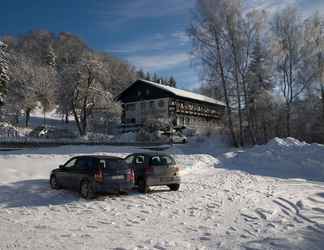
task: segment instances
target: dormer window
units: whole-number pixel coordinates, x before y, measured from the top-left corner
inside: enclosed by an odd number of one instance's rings
[[[137,95],[139,98],[142,94],[142,92],[140,91],[139,92],[138,90]]]

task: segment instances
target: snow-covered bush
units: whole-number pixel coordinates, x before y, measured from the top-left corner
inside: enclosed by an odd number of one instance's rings
[[[1,122],[0,125],[0,137],[16,137],[20,136],[19,130],[17,128],[10,124],[5,122]]]
[[[29,136],[32,137],[39,138],[58,139],[63,139],[61,138],[68,139],[75,139],[77,138],[77,134],[71,130],[69,129],[52,127],[48,127],[40,126],[41,127],[37,127],[30,132]]]

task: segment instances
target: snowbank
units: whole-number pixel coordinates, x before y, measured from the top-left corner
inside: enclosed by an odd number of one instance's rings
[[[265,145],[256,146],[249,150],[230,153],[225,154],[225,160],[223,161],[223,165],[228,168],[239,169],[258,174],[264,175],[264,174],[276,177],[285,178],[298,178],[316,180],[324,180],[324,146],[319,144],[309,144],[293,138],[287,138],[283,139],[275,138]]]
[[[114,142],[128,143],[132,143],[136,142],[136,133],[132,132],[127,132],[129,133],[124,133],[118,136],[115,136],[113,139]]]

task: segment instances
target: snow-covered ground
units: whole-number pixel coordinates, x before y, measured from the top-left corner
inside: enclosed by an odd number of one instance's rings
[[[324,181],[324,146],[315,144],[311,145],[289,138],[287,139],[275,139],[267,145],[239,151],[228,148],[220,142],[216,143],[209,140],[197,140],[188,145],[179,145],[166,150],[175,155],[177,163],[183,167],[183,182],[179,192],[171,192],[164,188],[154,188],[151,193],[144,195],[134,192],[127,196],[103,196],[91,201],[80,199],[78,194],[65,190],[53,191],[48,186],[48,172],[75,154],[103,154],[123,156],[143,149],[131,147],[93,146],[66,146],[54,148],[26,149],[19,151],[0,152],[0,249],[164,249],[324,249],[324,183],[318,181]]]

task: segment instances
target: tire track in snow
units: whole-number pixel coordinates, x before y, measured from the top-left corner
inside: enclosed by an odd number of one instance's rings
[[[294,221],[298,223],[306,223],[308,228],[315,230],[313,231],[324,233],[324,226],[319,224],[318,222],[309,218],[301,213],[301,209],[295,204],[291,201],[287,199],[282,197],[278,197],[277,200],[273,200],[274,203],[281,207],[282,211],[291,218],[294,217]],[[297,225],[293,224],[291,224],[295,227]],[[302,221],[298,220],[301,219]]]

